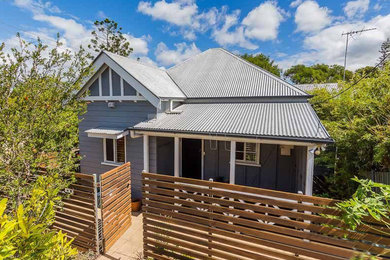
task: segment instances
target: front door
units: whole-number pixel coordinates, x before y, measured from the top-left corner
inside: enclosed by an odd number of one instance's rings
[[[201,145],[201,140],[197,139],[184,139],[183,137],[182,142],[182,177],[198,179],[201,179],[201,154],[202,150]]]

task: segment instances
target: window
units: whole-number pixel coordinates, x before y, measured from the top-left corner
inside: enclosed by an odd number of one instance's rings
[[[105,138],[103,142],[104,148],[104,162],[111,163],[118,163],[116,164],[124,163],[126,158],[125,137],[123,137],[119,139],[113,139]]]
[[[237,142],[236,145],[236,160],[237,162],[253,164],[259,164],[260,160],[260,144],[256,143]]]

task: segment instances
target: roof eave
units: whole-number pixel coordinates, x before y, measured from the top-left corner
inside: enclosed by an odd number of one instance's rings
[[[165,133],[182,134],[205,135],[213,136],[232,137],[238,137],[256,139],[281,140],[279,141],[294,141],[308,143],[331,144],[335,141],[331,138],[322,139],[318,138],[296,137],[282,136],[269,136],[261,135],[239,134],[229,133],[207,132],[186,131],[174,130],[168,130],[158,129],[144,128],[130,127],[127,129],[134,131],[157,132]]]

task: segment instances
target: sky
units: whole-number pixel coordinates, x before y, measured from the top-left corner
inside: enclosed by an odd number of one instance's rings
[[[4,42],[7,50],[19,44],[15,34],[20,31],[22,38],[33,42],[39,36],[47,45],[53,45],[58,32],[65,48],[76,50],[80,45],[87,46],[90,40],[94,21],[106,18],[114,20],[123,28],[123,32],[134,50],[130,57],[161,67],[168,68],[188,58],[209,48],[222,47],[236,54],[252,54],[263,53],[275,61],[281,68],[286,69],[297,64],[311,65],[316,63],[335,64],[343,65],[346,38],[341,34],[349,31],[372,28],[376,30],[354,35],[349,42],[347,68],[352,70],[369,65],[375,65],[378,61],[380,44],[390,37],[390,0],[362,0],[344,1],[340,0],[316,1],[309,0],[279,1],[231,0],[208,1],[204,0],[151,0],[136,1],[132,0],[98,1],[69,0],[57,1],[31,0],[0,0],[0,42]]]

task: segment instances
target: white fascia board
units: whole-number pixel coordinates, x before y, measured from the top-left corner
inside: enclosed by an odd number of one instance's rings
[[[138,92],[155,107],[158,108],[162,105],[159,97],[154,94],[144,86],[136,79],[129,73],[114,61],[110,57],[104,53],[101,53],[92,66],[99,69],[96,71],[99,71],[102,66],[106,65],[112,69],[121,77],[126,81]],[[78,94],[78,96],[85,92],[87,85],[84,85],[82,89]],[[92,77],[89,77],[84,84],[88,83]]]
[[[86,101],[146,101],[146,99],[142,96],[90,96],[83,98]]]
[[[150,136],[165,137],[175,137],[193,139],[215,140],[222,141],[250,142],[251,143],[274,144],[284,145],[307,146],[315,146],[319,144],[311,142],[305,142],[285,140],[271,139],[249,138],[245,137],[223,136],[210,135],[194,134],[179,133],[167,132],[159,132],[149,131],[135,130],[131,130],[133,135],[143,135],[145,134]]]

